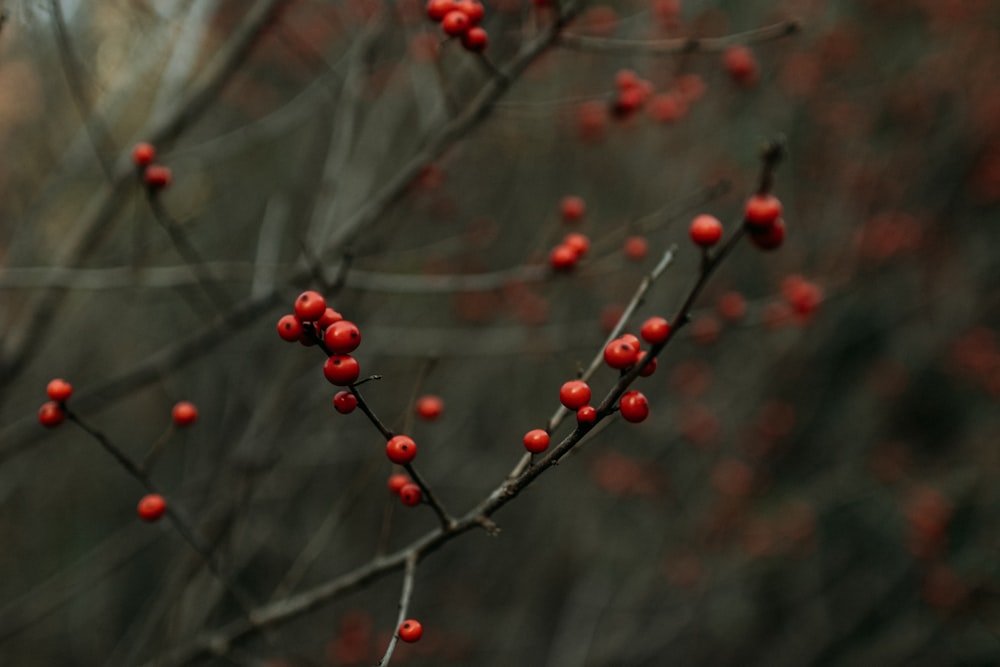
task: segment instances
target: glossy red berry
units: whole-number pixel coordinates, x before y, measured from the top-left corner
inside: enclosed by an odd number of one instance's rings
[[[528,451],[534,453],[539,453],[545,451],[549,445],[550,441],[550,436],[544,429],[535,429],[526,433],[523,438],[523,444]]]
[[[572,380],[564,383],[560,389],[560,401],[567,409],[576,410],[586,405],[590,402],[591,394],[591,389],[585,381],[579,380]]]
[[[641,347],[641,343],[638,337],[633,334],[629,333],[624,333],[619,336],[619,340],[627,343],[633,346],[638,351]]]
[[[411,507],[419,504],[422,498],[422,493],[420,487],[414,483],[406,483],[399,491],[400,498],[404,505]]]
[[[144,167],[152,163],[156,156],[156,151],[153,145],[145,142],[141,142],[136,144],[133,148],[132,155],[132,159],[134,164],[139,167]]]
[[[406,474],[397,473],[390,476],[387,483],[390,492],[398,495],[401,489],[412,481]]]
[[[575,250],[578,258],[582,258],[589,251],[590,245],[590,240],[586,235],[574,232],[574,233],[567,234],[563,241],[563,245],[569,246]]]
[[[721,222],[713,216],[705,214],[696,216],[692,221],[689,230],[690,238],[698,245],[706,248],[713,246],[721,239],[723,232],[723,228]]]
[[[567,223],[575,223],[581,221],[586,211],[585,201],[579,196],[570,195],[563,197],[560,203],[560,212],[562,220]]]
[[[332,401],[336,411],[342,414],[348,414],[352,412],[356,409],[358,402],[356,396],[348,390],[344,390],[336,393]]]
[[[644,420],[648,417],[650,410],[647,398],[639,391],[632,390],[624,393],[620,400],[620,410],[623,418],[627,421],[634,423],[640,422]]]
[[[404,641],[412,643],[418,641],[422,635],[422,626],[417,620],[409,619],[402,622],[398,629],[399,638]]]
[[[469,21],[470,26],[477,26],[483,19],[485,15],[485,10],[483,5],[477,0],[457,0],[455,7],[456,10],[465,13]]]
[[[745,205],[744,214],[746,224],[751,226],[766,227],[778,220],[782,213],[782,205],[779,199],[770,194],[755,194],[748,199]]]
[[[461,43],[466,50],[476,53],[482,52],[487,48],[489,40],[487,31],[479,26],[475,26],[468,29],[461,37]]]
[[[152,522],[158,520],[166,512],[167,506],[165,499],[160,494],[148,494],[141,498],[137,506],[137,514],[143,521]]]
[[[52,379],[48,384],[46,390],[49,398],[54,401],[62,402],[68,400],[72,394],[73,388],[71,384],[60,378]]]
[[[361,334],[359,329],[354,323],[344,320],[329,325],[324,334],[324,343],[328,347],[330,352],[334,354],[347,354],[354,351],[360,344],[361,340]]]
[[[349,355],[333,355],[326,360],[323,367],[324,376],[334,385],[345,386],[352,384],[358,379],[360,372],[359,362],[353,357]]]
[[[172,171],[167,167],[161,165],[151,164],[146,167],[143,175],[144,181],[147,187],[152,190],[157,190],[165,188],[170,185],[172,178]]]
[[[326,307],[326,303],[324,297],[316,291],[309,290],[302,293],[296,298],[294,305],[294,312],[296,317],[303,322],[313,322],[319,319],[325,315]]]
[[[277,330],[280,337],[289,342],[295,342],[299,340],[303,333],[303,326],[296,316],[289,314],[280,318],[277,325]]]
[[[457,0],[428,0],[426,7],[426,12],[429,18],[435,21],[440,21],[450,12],[456,10]]]
[[[624,252],[627,258],[633,261],[641,261],[648,255],[648,242],[643,236],[632,236],[627,238],[623,246]]]
[[[567,271],[573,268],[577,262],[579,257],[575,248],[565,244],[559,244],[551,251],[549,259],[551,267],[557,271]]]
[[[752,243],[761,250],[768,251],[773,250],[781,246],[785,237],[785,224],[783,219],[779,218],[772,223],[766,226],[748,226],[749,235]]]
[[[651,317],[644,322],[640,329],[640,334],[643,340],[650,344],[654,345],[663,343],[668,339],[671,328],[669,323],[663,317]]]
[[[195,405],[188,401],[180,401],[173,406],[172,413],[172,419],[177,426],[184,427],[192,424],[198,419],[198,411]]]
[[[322,331],[331,325],[344,319],[342,315],[337,311],[329,307],[327,307],[322,315],[317,322]]]
[[[577,411],[577,420],[579,424],[593,424],[596,420],[597,416],[597,412],[595,408],[589,405],[581,407]]]
[[[446,14],[442,20],[442,28],[445,34],[454,37],[463,35],[467,31],[470,26],[470,22],[468,17],[463,11],[453,10]]]
[[[416,402],[414,407],[416,415],[421,418],[428,421],[433,421],[439,418],[443,412],[444,402],[439,396],[433,395],[422,395]]]
[[[635,364],[638,358],[639,350],[636,346],[619,338],[612,341],[605,347],[603,355],[606,363],[612,368],[621,370],[628,368]]]
[[[386,453],[391,462],[401,465],[409,464],[417,454],[417,446],[413,439],[404,435],[396,435],[388,440],[386,447]]]
[[[54,401],[45,402],[39,409],[38,414],[39,423],[44,426],[51,428],[60,425],[65,419],[65,414],[60,404]]]

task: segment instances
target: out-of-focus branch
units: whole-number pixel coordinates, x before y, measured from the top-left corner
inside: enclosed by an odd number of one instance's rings
[[[720,37],[688,38],[677,38],[661,40],[629,40],[604,38],[567,34],[560,35],[558,45],[571,49],[581,51],[620,54],[670,55],[694,53],[716,53],[737,45],[757,43],[777,39],[797,33],[802,27],[798,20],[789,20],[779,23],[752,30]]]

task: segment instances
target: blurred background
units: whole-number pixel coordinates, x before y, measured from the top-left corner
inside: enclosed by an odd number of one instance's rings
[[[693,322],[662,353],[656,373],[637,382],[653,409],[643,424],[615,420],[493,517],[501,533],[469,532],[429,556],[417,570],[411,614],[425,625],[421,642],[397,648],[393,664],[510,666],[797,665],[996,665],[1000,659],[1000,489],[1000,347],[1000,224],[1000,6],[990,0],[588,1],[566,32],[597,39],[541,48],[508,88],[495,86],[491,66],[507,67],[552,29],[556,9],[524,0],[485,0],[486,62],[443,37],[418,0],[5,1],[0,40],[0,654],[7,665],[139,665],[241,617],[241,610],[167,521],[146,525],[134,513],[144,489],[74,423],[44,430],[36,418],[51,377],[73,382],[72,409],[138,462],[158,443],[152,477],[258,606],[313,588],[431,530],[438,522],[427,507],[407,508],[388,493],[382,439],[360,413],[335,413],[319,350],[280,341],[274,325],[302,289],[315,288],[362,330],[361,372],[383,377],[362,387],[375,412],[419,443],[418,469],[451,512],[463,514],[496,487],[521,457],[523,432],[542,427],[558,405],[558,387],[590,362],[642,279],[672,246],[676,255],[626,327],[634,333],[649,315],[671,317],[697,278],[700,256],[686,231],[693,215],[710,212],[733,229],[759,176],[761,146],[781,135],[788,148],[773,189],[784,205],[786,243],[770,253],[745,242],[723,263],[697,302]],[[394,628],[401,575],[396,573],[192,664],[292,666],[376,664]],[[652,53],[647,41],[737,34],[773,26],[740,38],[752,54],[751,72],[735,73],[720,51]],[[129,156],[137,141],[151,141],[174,178],[151,206]],[[592,251],[571,273],[549,272],[547,253],[570,230],[588,234]],[[618,85],[626,68],[648,83],[636,109],[622,112]],[[414,418],[413,400],[424,393],[442,397],[445,411],[433,423]],[[181,399],[196,403],[200,418],[186,429],[171,426],[171,407]],[[582,197],[587,211],[575,224],[560,219],[565,196]],[[617,376],[601,367],[590,384],[602,398]],[[468,108],[477,116],[455,133],[441,132]]]

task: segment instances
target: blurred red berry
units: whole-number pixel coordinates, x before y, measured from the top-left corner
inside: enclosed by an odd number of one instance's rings
[[[143,521],[152,522],[158,520],[166,511],[167,505],[165,500],[161,495],[153,493],[154,494],[148,494],[141,498],[137,506],[137,514]]]
[[[172,418],[174,423],[178,426],[182,427],[191,425],[198,419],[198,411],[195,405],[188,401],[180,401],[173,406],[172,413]]]
[[[45,403],[39,408],[38,415],[39,424],[51,428],[60,425],[65,419],[65,414],[60,404],[55,401],[50,401]]]
[[[60,378],[56,378],[49,382],[46,389],[48,397],[54,401],[62,402],[68,400],[72,394],[73,388],[71,384]]]
[[[133,163],[139,167],[144,167],[152,163],[156,156],[156,151],[153,145],[145,142],[140,142],[133,147],[132,156]]]

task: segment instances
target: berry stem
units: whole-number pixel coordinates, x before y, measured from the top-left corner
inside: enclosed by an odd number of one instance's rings
[[[415,575],[418,559],[418,553],[412,553],[405,559],[404,573],[399,602],[399,610],[394,632],[384,655],[378,663],[376,667],[387,667],[393,654],[399,639],[398,629],[407,617],[413,590]]]
[[[440,502],[432,492],[428,486],[417,472],[412,463],[408,463],[403,466],[416,484],[420,487],[425,499],[438,516],[445,531],[451,530],[455,525],[455,520],[448,513]]]

